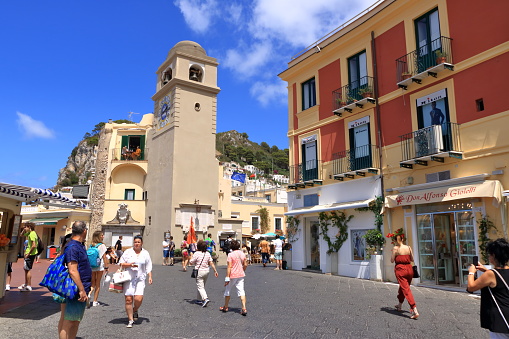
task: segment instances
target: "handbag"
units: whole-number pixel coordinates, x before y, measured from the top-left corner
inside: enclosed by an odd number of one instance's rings
[[[74,246],[71,244],[65,248],[64,253],[56,258],[53,262],[48,268],[46,273],[39,285],[48,288],[49,291],[60,296],[64,298],[71,299],[75,299],[79,294],[77,285],[71,277],[70,277],[68,269],[64,261],[66,252],[70,246]]]
[[[413,278],[420,278],[419,272],[418,271],[418,267],[415,265],[412,266],[413,270]]]
[[[112,281],[111,281],[109,285],[109,291],[111,292],[118,293],[122,293],[123,291],[123,283],[116,283]]]
[[[121,268],[118,270],[113,275],[113,282],[119,284],[131,281],[131,278],[130,273]]]
[[[504,315],[493,294],[491,290],[491,287],[488,286],[488,289],[499,311],[501,316],[505,323],[509,330],[509,324]],[[494,269],[492,269],[500,278],[505,285],[508,290],[509,290],[509,287],[507,283],[502,277],[498,271]]]
[[[197,278],[198,274],[198,269],[194,268],[193,269],[191,274],[191,278]],[[200,263],[201,264],[197,267],[201,266],[206,255],[206,253],[204,253],[202,260]]]

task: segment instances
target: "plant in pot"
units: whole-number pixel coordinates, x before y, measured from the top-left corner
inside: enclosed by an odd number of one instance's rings
[[[447,59],[448,54],[440,50],[436,50],[435,52],[436,56],[436,61],[437,65],[444,63],[448,60]]]
[[[382,233],[377,229],[372,229],[367,231],[365,235],[363,235],[364,240],[365,239],[368,251],[368,255],[374,255],[378,254],[378,251],[382,250],[383,246],[385,243],[385,239]]]
[[[364,98],[372,97],[373,95],[373,89],[369,86],[365,86],[367,87],[364,87],[359,90],[359,94]]]
[[[479,236],[478,240],[481,257],[485,264],[485,265],[489,265],[488,254],[486,250],[487,245],[490,240],[489,235],[489,231],[497,229],[493,222],[489,218],[486,214],[482,219],[478,221],[479,227]]]
[[[409,72],[402,72],[401,75],[402,81],[405,80],[409,79],[411,77],[411,73]]]
[[[341,97],[343,96],[338,96],[340,97],[336,98],[336,103],[337,101],[338,107],[340,107],[345,106],[346,104],[345,100]]]

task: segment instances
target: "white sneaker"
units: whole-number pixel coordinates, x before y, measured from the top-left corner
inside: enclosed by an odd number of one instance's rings
[[[30,286],[26,286],[23,288],[19,290],[22,292],[28,292],[32,291],[32,287]]]
[[[96,301],[93,301],[92,306],[96,307],[94,306],[100,306],[100,303]]]
[[[208,298],[204,300],[202,304],[202,307],[206,307],[210,301]]]
[[[5,290],[8,291],[10,290],[10,285],[7,284]]]
[[[134,323],[134,321],[129,321],[126,327],[128,328],[132,328]]]
[[[21,290],[23,289],[27,286],[24,284],[22,284],[22,285],[17,288]]]

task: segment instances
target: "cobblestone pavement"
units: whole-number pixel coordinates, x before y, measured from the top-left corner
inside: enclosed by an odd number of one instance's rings
[[[240,299],[232,296],[229,313],[222,313],[218,309],[223,303],[225,266],[219,266],[219,279],[210,275],[206,286],[211,303],[204,309],[194,303],[197,294],[194,279],[190,278],[191,272],[182,272],[181,266],[154,266],[154,284],[146,288],[144,302],[139,312],[140,318],[132,329],[125,328],[127,320],[124,309],[123,295],[102,290],[99,299],[102,305],[87,310],[78,333],[79,338],[116,338],[137,337],[145,339],[160,338],[377,338],[487,338],[489,333],[479,327],[479,299],[466,293],[446,291],[422,287],[412,288],[420,314],[419,320],[409,319],[408,304],[404,304],[406,312],[399,313],[394,310],[398,285],[394,284],[297,271],[274,271],[274,266],[265,268],[257,264],[248,267],[245,283],[248,313],[246,317],[240,315]],[[0,338],[57,338],[56,329],[59,317],[59,305],[51,301],[51,297],[45,295],[34,302],[6,312],[0,316]],[[21,293],[16,290],[8,293]]]

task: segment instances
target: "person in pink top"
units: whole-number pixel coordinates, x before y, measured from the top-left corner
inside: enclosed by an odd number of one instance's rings
[[[236,240],[233,240],[230,245],[231,252],[228,254],[227,263],[227,270],[225,280],[225,301],[224,306],[220,307],[220,311],[227,312],[230,299],[230,291],[232,287],[235,287],[237,291],[237,296],[240,297],[242,305],[241,315],[245,316],[247,315],[246,302],[246,298],[244,288],[244,283],[245,271],[247,267],[247,263],[245,255],[240,249],[240,242]]]

